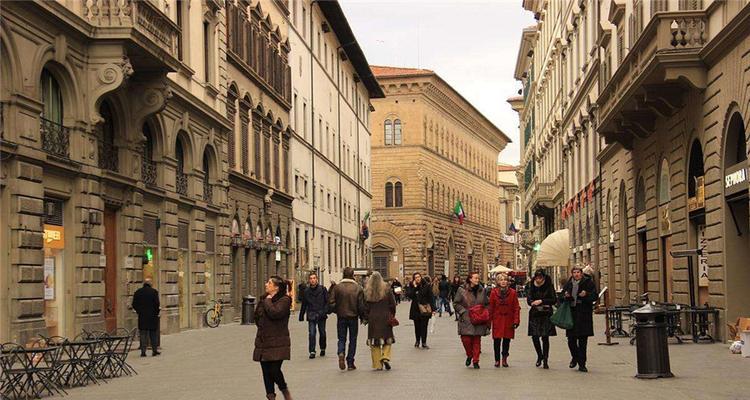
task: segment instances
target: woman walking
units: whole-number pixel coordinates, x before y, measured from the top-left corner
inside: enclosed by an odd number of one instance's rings
[[[501,366],[501,354],[502,356],[502,367],[509,367],[507,362],[509,354],[510,342],[514,338],[515,330],[520,325],[520,307],[517,296],[516,291],[510,287],[507,274],[498,274],[496,278],[496,287],[492,289],[489,302],[489,311],[492,322],[492,331],[495,362],[495,367]]]
[[[279,388],[286,400],[292,399],[283,375],[281,368],[284,360],[290,360],[290,337],[288,325],[291,303],[291,299],[287,294],[287,284],[283,279],[277,276],[271,276],[265,285],[266,294],[262,296],[258,305],[255,310],[255,317],[257,328],[253,360],[261,364],[267,399],[276,399],[275,386]]]
[[[379,272],[373,272],[368,281],[364,290],[365,304],[365,319],[368,324],[368,336],[367,343],[370,347],[371,351],[373,369],[378,370],[391,370],[390,361],[391,347],[395,340],[391,323],[396,314],[396,302],[394,297],[388,286],[383,280]]]
[[[579,266],[572,268],[572,276],[563,287],[564,301],[569,302],[574,322],[573,328],[566,330],[566,335],[570,352],[572,357],[569,367],[574,368],[578,366],[579,371],[584,372],[589,372],[586,366],[587,356],[587,347],[588,337],[594,336],[593,325],[593,307],[597,297],[597,292],[595,283],[591,278],[583,273],[583,269]]]
[[[543,369],[549,369],[548,363],[549,351],[549,336],[556,336],[556,330],[550,319],[553,313],[552,307],[557,301],[555,291],[550,277],[548,277],[542,269],[538,269],[534,274],[533,279],[527,285],[526,291],[527,297],[527,303],[530,307],[528,329],[528,335],[532,337],[533,344],[537,354],[536,367],[543,365]]]
[[[472,321],[470,315],[472,308],[478,305],[485,306],[489,303],[485,289],[479,284],[480,279],[478,273],[472,271],[469,275],[464,286],[460,287],[454,299],[454,309],[458,317],[458,331],[467,356],[465,364],[468,368],[471,364],[476,369],[480,368],[479,364],[479,360],[481,349],[481,337],[487,335],[489,331],[489,320],[483,324],[475,325]]]
[[[414,347],[419,347],[421,342],[422,348],[429,349],[427,342],[427,329],[429,321],[434,311],[433,305],[434,299],[431,286],[423,280],[421,274],[414,273],[410,284],[407,289],[407,295],[411,300],[409,318],[414,321],[415,333],[416,340]]]

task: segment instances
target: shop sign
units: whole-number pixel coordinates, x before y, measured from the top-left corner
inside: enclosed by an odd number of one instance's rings
[[[706,237],[706,225],[698,225],[698,246],[702,251],[700,255],[698,255],[699,286],[700,287],[709,287],[708,268],[708,258],[706,252],[708,241]]]
[[[277,250],[276,249],[275,256],[275,261],[281,261],[281,251]]]
[[[743,190],[747,190],[748,174],[747,168],[744,161],[734,165],[726,169],[726,174],[724,179],[725,189],[725,196],[729,196]]]
[[[659,207],[659,214],[660,232],[662,235],[671,234],[671,219],[669,211],[669,204],[666,204]]]
[[[688,199],[688,211],[691,212],[701,209],[705,208],[704,176],[694,178],[696,181],[696,196],[692,197]]]
[[[44,258],[44,300],[54,300],[55,296],[54,282],[55,278],[55,258],[51,257]]]
[[[60,226],[48,225],[44,224],[44,229],[43,237],[44,243],[44,247],[48,248],[57,249],[64,249],[64,228]]]

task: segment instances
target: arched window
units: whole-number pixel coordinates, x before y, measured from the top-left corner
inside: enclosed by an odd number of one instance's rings
[[[393,128],[392,121],[389,119],[384,121],[384,139],[385,145],[392,145],[393,143]]]
[[[646,208],[645,185],[643,177],[642,176],[638,178],[636,187],[635,198],[635,204],[636,214],[640,214],[645,212]]]
[[[146,122],[143,127],[143,136],[145,137],[145,141],[143,144],[142,165],[141,176],[142,174],[142,179],[147,186],[156,186],[157,172],[155,163],[153,159],[154,148],[153,137],[149,126]]]
[[[40,85],[41,89],[43,107],[42,116],[40,122],[40,131],[42,138],[42,147],[47,152],[65,158],[69,158],[69,133],[67,128],[63,127],[63,108],[62,91],[55,77],[46,68],[42,70]]]
[[[690,153],[688,179],[688,198],[694,197],[697,195],[698,187],[697,181],[703,178],[704,174],[704,167],[702,147],[699,141],[696,138],[693,142]]]
[[[385,206],[388,207],[393,207],[393,184],[389,182],[385,184]]]
[[[203,157],[203,163],[202,165],[204,174],[203,179],[203,199],[208,203],[212,203],[212,199],[213,191],[212,187],[210,183],[210,160],[208,150],[205,150]]]
[[[403,206],[402,197],[402,183],[400,182],[396,182],[394,186],[394,201],[395,207],[401,207]]]
[[[177,193],[183,195],[187,195],[187,177],[184,171],[184,153],[183,146],[181,138],[178,137],[176,142],[175,155],[177,163],[176,168],[176,174],[175,185]]]
[[[104,121],[101,126],[100,137],[98,141],[98,164],[100,168],[112,171],[118,171],[118,152],[114,142],[115,132],[114,116],[109,103],[105,101],[101,103],[100,114]]]
[[[669,202],[671,197],[670,190],[670,179],[669,164],[666,158],[662,160],[660,171],[659,186],[659,204],[661,205]]]
[[[402,143],[402,125],[400,119],[396,119],[394,122],[394,144],[397,145],[401,145]]]

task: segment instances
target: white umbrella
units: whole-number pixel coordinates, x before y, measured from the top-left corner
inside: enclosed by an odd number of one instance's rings
[[[548,236],[541,244],[537,257],[536,264],[539,266],[565,266],[569,265],[570,252],[569,235],[569,229],[563,229],[554,232]]]
[[[513,271],[513,270],[504,266],[500,265],[499,265],[489,270],[491,271],[488,272],[495,274],[493,273],[508,273]]]

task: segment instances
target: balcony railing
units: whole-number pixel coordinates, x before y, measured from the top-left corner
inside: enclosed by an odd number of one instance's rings
[[[42,139],[42,146],[43,150],[50,154],[64,158],[69,158],[70,130],[69,128],[45,118],[40,118],[40,131]]]
[[[112,143],[107,142],[103,140],[98,140],[98,166],[103,169],[117,172],[119,164],[118,153],[118,148]]]
[[[210,204],[213,203],[213,188],[211,184],[207,181],[203,181],[203,200]]]
[[[157,172],[156,164],[151,160],[149,160],[144,157],[142,161],[142,168],[141,173],[143,182],[148,186],[156,186]]]
[[[184,172],[178,171],[177,170],[176,177],[176,189],[177,193],[182,195],[185,196],[187,195],[187,189],[188,183],[187,176]]]

